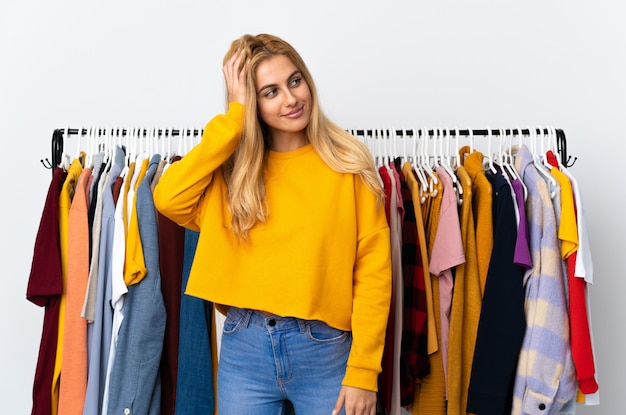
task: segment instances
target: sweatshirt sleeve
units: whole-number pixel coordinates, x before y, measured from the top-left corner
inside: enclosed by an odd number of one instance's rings
[[[213,178],[215,172],[234,152],[239,142],[243,126],[245,108],[241,103],[231,102],[227,113],[215,116],[205,127],[201,142],[196,146],[179,161],[170,165],[161,177],[154,191],[154,201],[157,209],[165,216],[179,225],[198,231],[199,224],[194,222],[201,210],[201,202]]]
[[[386,328],[391,298],[391,254],[390,233],[383,204],[376,202],[374,194],[369,190],[361,179],[356,178],[358,210],[357,214],[358,232],[357,250],[353,278],[353,309],[351,322],[353,341],[343,384],[377,392],[378,376],[382,369],[381,363],[385,340]]]

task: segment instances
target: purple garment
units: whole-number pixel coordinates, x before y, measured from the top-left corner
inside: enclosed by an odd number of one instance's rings
[[[528,225],[526,215],[523,189],[522,184],[519,179],[511,180],[511,184],[515,194],[519,213],[519,220],[516,244],[515,243],[514,262],[515,264],[523,267],[527,270],[532,268],[532,260],[529,246],[528,233]]]

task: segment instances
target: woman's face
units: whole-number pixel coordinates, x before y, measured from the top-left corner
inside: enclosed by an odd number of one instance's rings
[[[258,111],[261,118],[270,129],[272,140],[286,138],[295,134],[299,137],[309,123],[311,111],[311,95],[309,87],[298,69],[289,58],[281,55],[276,55],[260,63],[256,69],[256,81],[255,86],[257,95]]]

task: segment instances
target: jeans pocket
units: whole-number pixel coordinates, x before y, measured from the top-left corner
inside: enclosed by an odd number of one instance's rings
[[[231,307],[224,321],[223,328],[223,335],[233,334],[237,332],[241,327],[243,323],[246,313],[232,307]]]
[[[310,339],[316,342],[327,343],[339,342],[348,337],[349,332],[334,328],[321,321],[310,321],[307,327],[307,333]]]

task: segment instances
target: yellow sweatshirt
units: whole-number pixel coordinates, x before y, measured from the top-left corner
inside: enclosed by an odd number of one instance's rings
[[[358,175],[335,172],[327,166],[310,144],[290,152],[268,152],[266,163],[266,199],[269,209],[269,217],[266,222],[256,224],[250,231],[247,243],[239,243],[230,228],[232,219],[226,202],[227,186],[220,167],[234,151],[240,139],[244,115],[244,105],[231,103],[227,114],[215,116],[206,126],[201,142],[179,161],[169,166],[160,179],[154,193],[156,208],[181,226],[200,231],[199,242],[185,293],[214,302],[222,312],[229,306],[262,310],[279,315],[323,321],[335,328],[352,331],[353,341],[343,385],[376,391],[382,356],[391,289],[390,235],[383,204],[376,204],[376,198]]]

